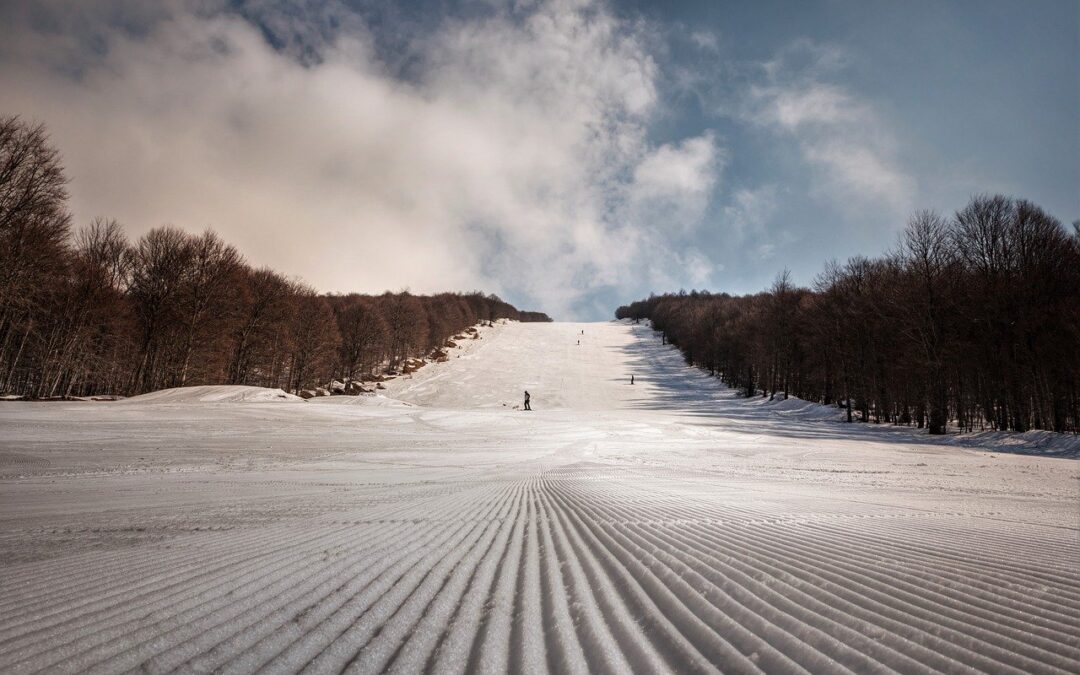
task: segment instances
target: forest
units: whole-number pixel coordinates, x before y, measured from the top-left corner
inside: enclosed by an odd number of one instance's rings
[[[428,356],[455,334],[477,323],[505,318],[523,321],[551,321],[541,312],[522,312],[494,295],[449,293],[426,296],[402,293],[327,295],[269,268],[249,266],[239,251],[210,230],[195,235],[171,226],[156,227],[132,242],[116,221],[100,218],[76,230],[68,206],[67,180],[58,150],[51,145],[45,128],[11,116],[0,118],[0,393],[35,398],[138,394],[162,388],[200,384],[246,384],[300,391],[331,382],[398,370],[407,359]]]
[[[854,257],[845,263],[829,262],[808,289],[794,285],[787,270],[779,275],[770,289],[747,297],[697,291],[657,295],[617,308],[617,319],[651,320],[654,328],[681,350],[688,363],[705,369],[748,396],[791,396],[846,408],[847,421],[913,425],[935,434],[989,429],[1023,431],[1037,429],[1076,433],[1080,430],[1080,222],[1069,228],[1031,202],[998,195],[979,195],[949,218],[926,210],[913,214],[893,250],[878,258]]]

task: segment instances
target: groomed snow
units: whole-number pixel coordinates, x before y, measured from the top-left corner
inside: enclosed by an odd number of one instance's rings
[[[300,397],[287,393],[280,389],[238,385],[206,385],[199,386],[172,388],[157,391],[126,399],[122,402],[127,405],[156,404],[221,403],[286,401],[304,401]]]
[[[481,329],[482,340],[464,340],[447,361],[390,382],[380,396],[318,398],[281,406],[280,391],[195,388],[158,393],[121,402],[0,402],[0,672],[338,672],[630,672],[1079,672],[1080,668],[1080,470],[1070,439],[1040,436],[931,439],[909,430],[840,424],[836,410],[799,401],[747,401],[690,367],[643,326],[608,324],[510,324]],[[534,412],[518,411],[524,388],[531,392]]]

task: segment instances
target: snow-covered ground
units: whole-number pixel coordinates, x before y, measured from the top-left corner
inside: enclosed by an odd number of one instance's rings
[[[745,401],[690,367],[642,325],[557,323],[496,325],[451,351],[451,359],[387,384],[386,396],[297,399],[269,390],[202,388],[113,402],[0,403],[0,672],[250,671],[628,672],[632,671],[821,672],[1080,672],[1080,464],[1072,459],[980,449],[969,440],[934,441],[909,430],[839,424],[833,410],[798,402]],[[523,389],[531,391],[534,412],[519,411]],[[1061,455],[1075,454],[1058,439],[1049,449]]]

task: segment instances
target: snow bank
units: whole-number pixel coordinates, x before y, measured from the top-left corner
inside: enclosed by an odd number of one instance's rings
[[[1066,458],[1080,458],[1080,436],[1043,430],[1037,430],[1025,432],[1008,432],[988,430],[962,434],[950,434],[947,439],[957,445],[976,446],[982,449],[1018,454],[1038,454]]]
[[[846,416],[846,411],[836,406],[827,406],[819,403],[807,401],[793,396],[785,399],[779,394],[770,402],[767,397],[759,396],[746,400],[748,405],[757,405],[781,415],[799,419],[816,421],[825,420],[840,420]]]
[[[1080,458],[1080,436],[1040,430],[1026,432],[996,431],[991,430],[961,433],[951,427],[947,435],[933,436],[925,429],[888,424],[858,424],[860,431],[888,431],[906,433],[916,437],[919,442],[938,445],[946,445],[1016,454],[1041,455],[1068,458]],[[768,411],[788,421],[812,422],[841,422],[846,420],[846,410],[835,405],[825,405],[793,397],[784,400],[779,394],[774,400],[759,396],[744,400],[745,404],[763,411]]]
[[[126,399],[123,403],[178,404],[202,403],[265,402],[288,401],[303,401],[300,397],[289,394],[280,389],[240,385],[206,385],[202,386],[180,387],[161,390]]]

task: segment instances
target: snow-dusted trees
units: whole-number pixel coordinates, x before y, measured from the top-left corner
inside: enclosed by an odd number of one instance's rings
[[[783,274],[767,293],[740,297],[702,292],[652,297],[618,309],[619,318],[650,318],[693,364],[707,368],[749,395],[789,392],[804,399],[846,405],[849,420],[912,424],[942,434],[950,422],[964,431],[978,428],[1080,430],[1080,236],[1029,202],[998,196],[979,196],[949,220],[928,211],[913,214],[894,253],[880,259],[854,258],[842,264],[829,263],[811,290],[792,287]]]

